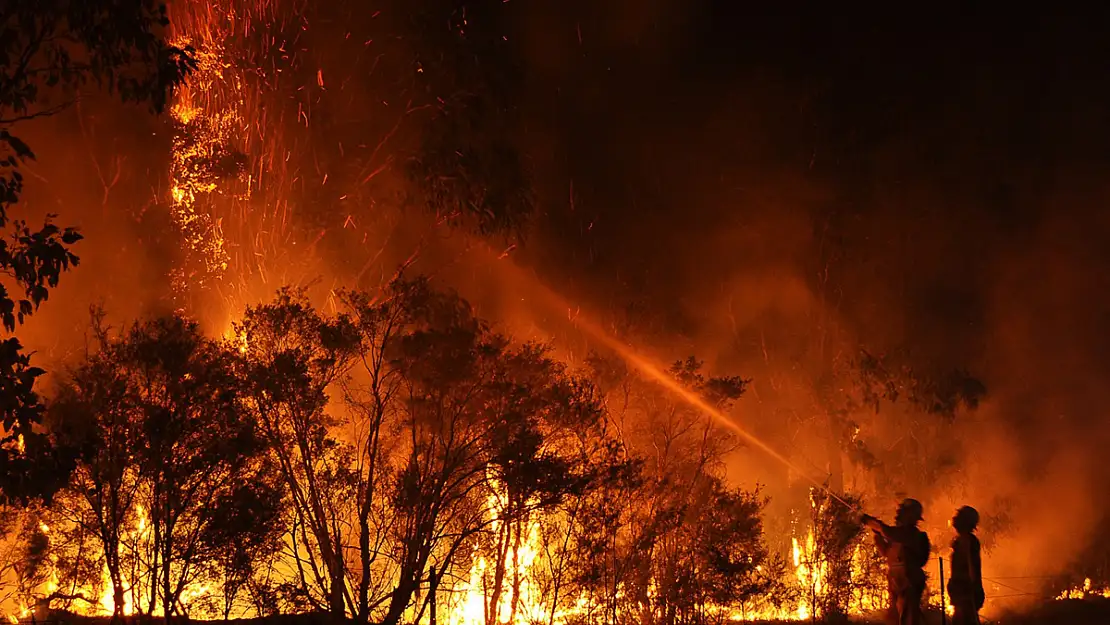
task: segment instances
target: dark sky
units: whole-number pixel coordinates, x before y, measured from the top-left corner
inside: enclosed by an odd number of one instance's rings
[[[886,306],[858,305],[857,319],[910,307],[943,326],[981,321],[982,294],[997,277],[997,264],[1027,246],[1047,216],[1085,222],[1101,214],[1100,179],[1110,158],[1107,10],[1067,16],[975,9],[947,13],[909,10],[865,11],[815,3],[763,7],[741,2],[697,0],[691,2],[601,3],[563,3],[558,16],[529,3],[526,35],[530,40],[528,128],[547,142],[533,153],[552,216],[538,238],[554,240],[544,261],[603,278],[603,292],[613,294],[612,277],[659,309],[682,298],[711,272],[728,273],[734,256],[698,240],[738,227],[776,235],[763,227],[770,213],[803,214],[811,233],[777,232],[784,239],[824,232],[844,243],[838,264],[842,288],[856,289],[854,300],[882,298]],[[802,245],[791,261],[812,270],[827,260],[815,245]],[[1095,249],[1105,227],[1079,227]],[[568,198],[572,179],[576,211],[552,203]],[[1078,196],[1056,203],[1063,190]]]

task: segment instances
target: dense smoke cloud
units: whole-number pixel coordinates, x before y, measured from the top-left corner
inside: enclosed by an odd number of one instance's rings
[[[758,15],[716,6],[676,18],[665,9],[648,9],[631,34],[581,27],[605,12],[544,24],[550,32],[582,32],[541,57],[540,89],[559,101],[549,133],[562,167],[563,198],[531,249],[542,276],[610,309],[635,303],[648,311],[671,356],[690,350],[755,380],[740,415],[789,445],[790,435],[765,424],[785,414],[817,410],[809,388],[823,319],[838,329],[831,349],[909,350],[917,367],[965,367],[982,378],[990,390],[990,401],[957,425],[963,439],[964,499],[923,492],[940,507],[970,502],[989,512],[999,493],[1012,500],[1016,534],[997,547],[988,570],[1051,574],[1078,556],[1104,511],[1098,502],[1109,477],[1098,455],[1106,440],[1102,325],[1107,314],[1104,192],[1097,178],[1105,169],[1106,91],[1090,81],[1105,45],[1083,26],[1083,18],[996,22],[994,15],[962,15],[958,21],[928,16],[912,23],[860,15]],[[932,528],[943,531],[947,508],[932,513]]]
[[[403,177],[393,170],[358,205],[340,204],[365,169],[338,141],[379,105],[393,77],[366,79],[367,59],[346,67],[342,20],[310,22],[301,72],[328,85],[312,127],[277,115],[303,154],[305,186],[332,174],[327,192],[306,191],[298,222],[311,242],[317,230],[331,232],[325,251],[304,252],[305,265],[251,287],[252,297],[264,297],[284,277],[316,285],[377,284],[423,244],[414,267],[460,289],[484,313],[524,336],[551,338],[569,358],[581,357],[588,344],[573,332],[575,315],[588,314],[625,331],[663,361],[696,353],[716,371],[754,378],[736,413],[741,421],[820,472],[826,468],[821,438],[800,435],[798,423],[821,410],[814,384],[825,361],[865,347],[875,352],[904,351],[920,369],[965,368],[986,382],[988,401],[956,423],[965,493],[941,493],[922,485],[933,532],[943,532],[948,508],[966,502],[983,508],[1012,499],[1015,530],[988,558],[987,575],[1053,574],[1086,546],[1090,531],[1107,512],[1102,499],[1110,473],[1098,459],[1110,436],[1104,423],[1107,338],[1102,330],[1110,312],[1105,178],[1108,95],[1090,74],[1107,45],[1080,31],[1081,19],[1029,22],[1005,37],[989,15],[888,21],[881,16],[750,14],[726,2],[518,2],[508,30],[525,65],[517,131],[534,173],[541,208],[524,241],[501,258],[510,242],[444,235],[427,216],[388,203]],[[155,276],[174,257],[133,214],[151,203],[164,172],[150,164],[167,149],[164,126],[91,103],[88,108],[36,126],[28,138],[42,156],[25,205],[30,214],[53,212],[84,229],[83,266],[67,278],[29,328],[28,341],[57,362],[80,345],[87,305],[101,300],[121,320],[148,312],[165,290]],[[731,466],[735,479],[783,492],[790,476],[753,452]],[[103,186],[113,178],[116,154],[122,174],[106,198]],[[99,137],[82,135],[79,116]]]

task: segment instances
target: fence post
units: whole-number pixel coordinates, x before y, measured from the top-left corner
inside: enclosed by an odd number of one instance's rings
[[[945,596],[944,568],[943,563],[943,556],[939,556],[938,560],[940,575],[941,621],[942,625],[947,625],[947,616]]]

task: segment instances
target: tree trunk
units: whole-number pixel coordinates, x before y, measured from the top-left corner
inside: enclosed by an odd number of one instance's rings
[[[150,583],[149,589],[148,606],[147,614],[153,616],[157,606],[157,602],[159,582],[158,580],[160,568],[159,557],[160,559],[162,538],[161,531],[161,522],[153,515],[154,509],[152,507],[153,541],[150,562],[147,575]]]
[[[437,596],[439,579],[438,578],[434,566],[430,568],[430,588],[429,592],[430,612],[429,625],[437,625]]]
[[[369,593],[372,555],[370,541],[370,516],[375,495],[375,482],[377,470],[378,450],[383,417],[385,410],[382,402],[380,389],[375,386],[376,405],[366,452],[368,454],[365,487],[361,489],[361,498],[359,514],[359,548],[362,571],[358,591],[358,613],[355,618],[361,623],[369,623]]]
[[[498,531],[498,538],[496,546],[496,558],[494,570],[494,577],[490,594],[487,600],[486,625],[497,625],[500,619],[499,606],[505,575],[505,562],[507,558],[510,544],[508,534],[512,531],[509,523],[503,521]]]
[[[115,565],[108,564],[111,581],[113,588],[113,614],[112,619],[115,623],[124,616],[123,612],[125,600],[124,590],[121,577],[118,556],[115,558]]]
[[[337,561],[335,564],[329,566],[331,579],[330,584],[329,608],[333,616],[340,620],[346,617],[346,607],[344,597],[344,590],[345,582],[342,568]]]
[[[356,620],[360,623],[368,623],[369,617],[369,589],[371,572],[370,567],[371,556],[370,549],[370,531],[368,513],[364,510],[359,519],[359,539],[360,559],[362,567],[358,590],[358,602]]]
[[[844,469],[841,442],[843,428],[840,418],[826,410],[826,426],[827,430],[826,445],[828,461],[829,483],[829,488],[838,495],[844,494]]]
[[[402,578],[394,590],[387,613],[383,619],[381,625],[398,625],[403,615],[405,609],[415,589],[416,584],[409,579]]]
[[[521,582],[522,582],[519,569],[519,553],[522,541],[523,521],[519,520],[514,522],[515,528],[512,551],[513,563],[513,578],[511,598],[509,623],[515,623],[519,606]]]
[[[171,580],[171,559],[167,549],[162,558],[162,599],[164,611],[165,622],[169,625],[175,602],[172,596],[173,592]],[[164,543],[169,544],[168,538]]]
[[[112,586],[113,606],[112,623],[118,622],[123,615],[124,591],[122,580],[121,563],[119,554],[118,523],[113,528],[108,530],[108,537],[105,546],[105,565],[108,571]]]
[[[420,576],[427,564],[430,555],[431,547],[423,542],[426,531],[430,532],[433,525],[429,522],[415,523],[410,535],[406,537],[406,556],[403,561],[398,579],[398,584],[392,594],[387,614],[383,619],[381,625],[398,625],[420,582]],[[441,568],[448,565],[443,563]]]

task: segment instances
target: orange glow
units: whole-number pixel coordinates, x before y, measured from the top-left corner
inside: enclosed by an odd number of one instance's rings
[[[1093,585],[1091,578],[1086,578],[1082,584],[1063,591],[1056,597],[1056,600],[1078,600],[1093,597],[1110,598],[1110,585],[1101,586],[1101,587]]]
[[[212,322],[213,333],[224,338],[243,355],[251,351],[245,334],[236,330],[233,323],[244,304],[253,304],[271,296],[275,288],[290,283],[291,258],[309,258],[314,252],[302,241],[323,239],[323,227],[310,233],[295,233],[298,193],[291,192],[303,185],[312,193],[312,183],[305,183],[303,168],[307,159],[297,160],[297,150],[316,145],[300,141],[297,131],[309,125],[312,111],[284,112],[275,101],[292,99],[287,93],[327,89],[332,98],[346,87],[345,77],[330,65],[325,68],[296,66],[297,72],[286,72],[282,77],[297,73],[306,84],[275,87],[283,70],[256,66],[251,47],[266,46],[296,55],[294,41],[285,42],[271,37],[262,45],[253,41],[260,32],[279,29],[259,28],[280,20],[293,21],[293,30],[309,30],[308,24],[298,24],[297,11],[289,9],[302,1],[294,0],[281,9],[277,0],[231,0],[222,3],[209,0],[181,0],[170,3],[173,43],[192,46],[197,52],[199,67],[192,79],[177,92],[168,112],[173,134],[168,162],[159,162],[156,170],[164,177],[158,190],[159,205],[166,209],[181,241],[181,253],[189,259],[170,270],[175,307]],[[532,273],[512,264],[510,251],[488,251],[481,242],[483,260],[498,264],[492,274],[513,284],[489,299],[523,300],[525,295],[543,302],[537,308],[578,330],[588,338],[582,345],[604,346],[635,370],[699,413],[702,423],[710,419],[717,426],[712,435],[720,436],[726,430],[758,452],[760,461],[785,467],[783,479],[793,497],[799,475],[816,489],[827,490],[823,466],[816,466],[809,459],[821,464],[825,450],[814,452],[811,439],[824,436],[807,431],[785,433],[793,438],[768,435],[766,440],[752,432],[763,434],[764,415],[786,413],[782,405],[756,414],[745,397],[734,411],[723,411],[676,380],[656,355],[669,353],[654,343],[633,346],[602,323],[603,315],[592,315],[561,294],[538,281]],[[502,557],[490,555],[488,545],[476,546],[467,563],[470,568],[443,582],[437,619],[449,625],[529,625],[546,622],[554,612],[553,625],[577,623],[603,599],[586,594],[559,603],[575,607],[555,609],[543,593],[545,555],[544,529],[574,522],[561,511],[549,515],[534,514],[523,522],[521,544]],[[822,557],[818,532],[807,520],[775,527],[773,539],[781,542],[779,555],[787,558],[786,582],[797,596],[780,609],[761,607],[730,612],[720,607],[710,608],[731,621],[762,620],[805,621],[820,618],[823,605],[846,575],[842,566],[837,578]],[[852,546],[848,581],[851,585],[848,611],[856,616],[884,609],[885,592],[873,592],[879,572],[875,567],[873,547],[864,540]],[[92,603],[77,602],[67,608],[83,615],[100,616],[114,614],[116,607],[107,566],[101,571],[93,571],[91,578],[100,578],[73,593],[87,595]],[[222,616],[205,603],[218,603],[223,589],[218,574],[212,574],[212,578],[196,579],[187,586],[181,596],[181,604],[195,618]],[[15,624],[36,614],[33,599],[45,597],[58,588],[60,565],[51,559],[49,580],[24,592],[3,607],[8,620]],[[136,615],[146,610],[154,583],[137,563],[124,573],[124,606],[119,606],[124,615]],[[150,518],[140,504],[127,511],[134,522],[121,538],[132,560],[142,560],[155,541],[148,523]],[[807,425],[813,420],[825,418],[822,411],[832,405],[808,400],[809,387],[799,391],[778,391],[789,398],[791,418]],[[378,198],[371,198],[370,208],[350,206],[330,207],[347,216],[341,233],[334,215],[328,217],[331,229],[345,236],[365,226]],[[719,362],[734,365],[727,347],[722,347],[728,340],[706,329],[705,335],[688,340],[708,359],[721,355]],[[1110,588],[1089,579],[1054,596],[1059,600],[1078,600],[1096,597],[1110,598]],[[285,551],[275,568],[291,580],[295,575],[297,550],[313,549],[298,537],[286,537]],[[505,528],[499,518],[506,505],[504,492],[494,492],[482,506],[492,535]],[[862,448],[875,440],[885,443],[898,437],[875,436],[870,421],[862,426],[853,422],[849,437]],[[346,120],[331,108],[335,100],[328,100],[314,110],[323,112],[312,122],[314,129],[332,122],[330,115],[345,123],[362,123],[362,119]],[[791,298],[804,299],[811,297],[802,279],[789,275],[784,280],[792,283]],[[316,183],[334,188],[343,177],[333,169],[331,179],[318,162]],[[67,522],[52,519],[38,528],[45,535],[67,532]],[[498,567],[505,575],[497,604],[491,606],[495,573]],[[375,99],[380,95],[357,92],[362,86],[349,89],[342,97],[357,103],[366,97]],[[873,493],[873,483],[852,483],[843,492]],[[339,512],[337,524],[345,528],[357,525],[351,512]],[[1021,549],[1000,549],[994,557],[1026,558]],[[723,470],[729,478],[755,479],[730,465]],[[1025,574],[1021,564],[1008,563],[997,565],[1009,574]],[[385,565],[386,571],[374,583],[388,589],[393,572]],[[333,288],[342,281],[338,271],[323,271]],[[763,344],[763,356],[769,361],[776,357],[795,358],[793,354],[783,357]],[[637,588],[648,587],[647,598],[659,599],[653,582],[649,580]],[[929,600],[936,606],[940,602],[939,589],[931,587]],[[541,315],[521,315],[533,328],[546,322],[532,319]],[[548,341],[554,333],[542,329],[535,332],[541,341]],[[254,616],[254,605],[246,605],[238,612],[243,616]],[[410,608],[405,622],[416,621],[418,605]],[[735,370],[746,375],[750,361],[743,361]],[[22,434],[13,443],[21,453],[25,450]],[[829,496],[852,508],[838,493],[829,491]],[[348,146],[347,158],[353,161],[360,157]],[[329,398],[339,396],[340,389],[328,387]],[[837,459],[836,436],[829,436],[834,448],[832,457]],[[810,363],[791,362],[789,367],[804,368]],[[365,168],[373,171],[364,183],[385,168]],[[388,545],[382,548],[382,560],[389,560]],[[358,287],[364,284],[365,267],[357,280]],[[429,615],[424,613],[418,625],[429,623]],[[930,584],[937,578],[934,558]],[[617,588],[613,592],[623,598],[626,589]],[[495,323],[506,320],[483,314]],[[969,484],[980,477],[969,472]],[[946,603],[941,607],[951,615],[952,607]],[[993,489],[993,484],[973,488]],[[936,545],[942,543],[931,530]],[[772,497],[777,498],[780,491],[772,491]],[[223,165],[234,160],[235,167]],[[988,596],[989,607],[996,602]],[[699,300],[689,308],[704,304]],[[154,611],[166,612],[160,605]],[[795,356],[799,361],[810,356]],[[301,102],[294,98],[294,108]],[[846,420],[857,419],[853,413]],[[304,264],[317,262],[315,257]],[[519,584],[509,583],[515,577]]]

